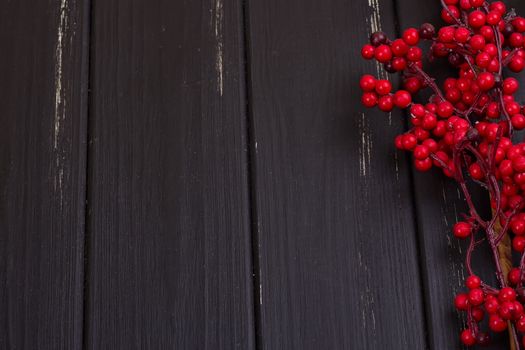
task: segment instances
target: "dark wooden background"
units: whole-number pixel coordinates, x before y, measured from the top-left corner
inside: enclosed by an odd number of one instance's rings
[[[465,206],[454,185],[437,174],[414,174],[406,155],[395,151],[391,139],[405,127],[404,116],[396,111],[390,116],[360,108],[357,81],[364,72],[376,72],[375,64],[362,61],[358,53],[370,32],[380,29],[393,36],[405,27],[439,19],[439,1],[393,0],[4,0],[0,4],[0,349],[457,349],[457,336],[463,320],[452,308],[453,295],[463,287],[462,248],[448,231]],[[525,12],[525,3],[515,0],[510,4]],[[489,279],[491,270],[484,270],[483,253],[476,256]]]

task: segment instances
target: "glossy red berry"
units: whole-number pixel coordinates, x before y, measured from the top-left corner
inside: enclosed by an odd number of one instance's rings
[[[404,134],[403,137],[402,141],[403,147],[406,150],[411,150],[415,148],[417,144],[417,138],[412,134]]]
[[[401,108],[405,108],[409,106],[412,101],[412,100],[411,96],[409,92],[402,90],[398,90],[394,95],[394,102],[397,107]]]
[[[472,163],[469,167],[469,173],[472,178],[477,180],[481,180],[484,179],[485,176],[481,167],[478,163]]]
[[[490,297],[487,297],[484,304],[485,308],[485,309],[489,314],[493,314],[497,312],[499,308],[499,303],[496,298],[492,297],[488,296]]]
[[[477,80],[477,84],[481,90],[486,91],[491,89],[495,84],[495,78],[493,74],[486,72],[484,72],[479,74]]]
[[[525,331],[525,317],[523,316],[519,318],[518,321],[516,321],[515,325],[517,330],[520,332],[524,333]]]
[[[409,28],[403,32],[403,39],[408,45],[413,46],[418,44],[419,40],[419,32],[417,29],[413,28]]]
[[[456,295],[454,303],[456,308],[461,311],[464,311],[468,309],[469,303],[468,295],[463,293]]]
[[[469,329],[464,329],[466,330],[463,330],[460,337],[463,344],[467,346],[472,346],[476,344],[476,337],[475,337],[473,332]]]
[[[414,158],[421,160],[423,160],[429,157],[430,155],[430,151],[428,147],[423,145],[419,145],[415,147],[413,154],[414,154]]]
[[[429,158],[427,158],[422,160],[416,159],[414,161],[414,165],[416,169],[416,170],[424,172],[430,170],[432,166],[432,160]]]
[[[363,91],[367,92],[374,91],[376,83],[376,78],[371,75],[363,75],[360,81],[360,86]]]
[[[367,92],[362,95],[362,99],[361,100],[363,105],[370,108],[376,106],[378,102],[378,98],[376,94],[373,92]]]
[[[484,295],[483,291],[479,288],[474,288],[476,289],[471,289],[468,294],[469,304],[475,306],[481,305],[484,301]]]
[[[523,236],[517,236],[512,239],[512,246],[513,250],[517,252],[522,253],[525,251],[525,237]]]
[[[386,80],[377,80],[375,83],[375,91],[380,95],[386,95],[390,93],[392,89],[392,85],[390,81]]]
[[[519,89],[519,84],[518,80],[512,77],[509,77],[504,80],[502,85],[503,93],[507,95],[511,95],[518,91],[518,87]]]
[[[363,46],[361,52],[362,57],[368,60],[374,58],[375,49],[374,46],[370,45],[371,44],[367,44]]]
[[[481,11],[480,10],[476,10],[476,11],[471,12],[468,17],[468,22],[471,27],[475,28],[479,28],[485,25],[486,19],[486,18],[485,14]]]
[[[516,298],[516,294],[515,290],[509,287],[506,287],[501,289],[498,295],[498,298],[500,302],[506,302],[514,301]]]
[[[470,289],[475,289],[480,288],[481,284],[481,280],[478,276],[472,275],[468,277],[465,282],[466,287]]]
[[[492,331],[497,332],[502,332],[506,330],[507,328],[507,322],[502,319],[499,315],[494,315],[494,314],[489,317],[489,327]]]
[[[375,48],[374,52],[374,56],[376,60],[382,63],[386,63],[392,59],[392,52],[390,48],[390,46],[383,44]]]
[[[472,233],[472,227],[469,223],[465,222],[459,222],[454,225],[453,231],[454,235],[454,236],[461,239],[466,238]]]

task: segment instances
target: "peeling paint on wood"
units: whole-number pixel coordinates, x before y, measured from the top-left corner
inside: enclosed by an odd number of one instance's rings
[[[221,97],[223,95],[224,83],[224,68],[223,35],[223,0],[215,0],[212,15],[213,16],[212,20],[214,27],[214,35],[216,43],[216,49],[215,66],[217,77],[217,90]]]
[[[55,191],[59,192],[61,206],[63,202],[63,185],[64,167],[61,152],[59,149],[59,141],[64,119],[66,118],[66,111],[67,103],[64,92],[63,71],[63,66],[65,43],[67,39],[69,26],[69,15],[68,0],[61,0],[59,11],[59,20],[57,32],[57,38],[55,50],[55,96],[54,127],[54,138],[53,143],[54,147],[56,171],[54,181]],[[69,41],[73,39],[71,34]]]

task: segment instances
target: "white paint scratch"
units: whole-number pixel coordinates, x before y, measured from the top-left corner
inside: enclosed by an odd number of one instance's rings
[[[382,31],[380,9],[379,0],[368,0],[368,4],[371,9],[370,17],[365,20],[368,24],[368,33],[369,35],[373,33],[378,31]],[[376,67],[377,77],[381,79],[387,79],[387,74],[384,69],[383,65],[376,61]]]
[[[223,94],[223,81],[224,69],[223,36],[223,0],[215,0],[214,11],[213,11],[214,33],[216,41],[216,51],[215,66],[217,74],[217,90],[221,97]]]
[[[359,163],[360,175],[364,177],[370,174],[371,154],[372,145],[372,141],[370,135],[370,130],[367,119],[364,113],[361,113],[361,118],[359,121],[359,125],[358,127],[361,137],[359,149]]]
[[[55,49],[55,100],[54,123],[54,138],[53,143],[54,147],[56,171],[54,184],[55,190],[59,189],[61,202],[63,201],[62,188],[64,172],[61,155],[58,149],[58,143],[62,127],[62,123],[66,116],[66,107],[67,103],[64,96],[63,87],[63,67],[64,49],[65,37],[68,31],[69,22],[68,13],[68,0],[61,0],[60,7],[60,14],[57,33],[57,41]]]

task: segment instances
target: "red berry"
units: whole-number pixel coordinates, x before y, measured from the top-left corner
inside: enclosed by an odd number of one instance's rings
[[[370,45],[371,44],[367,44],[363,46],[361,52],[362,57],[366,59],[370,59],[374,58],[374,54],[375,50],[374,46]]]
[[[480,322],[483,320],[485,313],[482,308],[483,307],[473,307],[471,310],[472,317],[478,322]]]
[[[525,221],[518,218],[513,218],[510,223],[510,227],[513,233],[520,236],[525,235]]]
[[[419,32],[417,29],[413,28],[409,28],[403,32],[403,39],[408,45],[413,46],[418,44],[419,40]]]
[[[389,46],[384,44],[381,45],[375,48],[374,52],[374,56],[376,60],[382,63],[386,63],[392,59],[392,52]]]
[[[363,75],[360,81],[360,86],[363,91],[368,92],[372,91],[375,89],[376,81],[375,77],[374,77],[371,75]]]
[[[506,13],[506,7],[504,3],[500,1],[496,1],[492,3],[491,3],[489,7],[490,11],[496,11],[502,14],[502,15]]]
[[[515,322],[516,329],[520,332],[524,333],[525,331],[525,316],[524,318],[523,316],[519,318],[518,321]]]
[[[455,298],[454,303],[456,308],[461,311],[465,311],[468,309],[469,303],[468,295],[463,293],[459,293]]]
[[[411,150],[415,148],[417,144],[417,138],[412,134],[404,134],[403,137],[402,144],[403,142],[403,148],[407,150]]]
[[[490,55],[488,53],[484,52],[480,52],[476,57],[475,59],[476,65],[480,67],[481,68],[487,68],[489,65],[492,59]]]
[[[400,39],[395,39],[391,44],[391,49],[394,56],[401,57],[405,55],[408,51],[409,47],[404,40]]]
[[[453,41],[454,40],[455,30],[453,27],[442,27],[438,32],[438,38],[440,42],[445,43],[449,43]]]
[[[373,107],[377,105],[378,99],[377,95],[373,92],[367,92],[362,95],[362,99],[361,100],[363,105],[369,108]]]
[[[395,137],[394,143],[396,148],[400,150],[402,150],[404,149],[403,142],[403,135],[399,135]]]
[[[488,296],[485,301],[484,306],[485,306],[485,310],[490,314],[493,314],[497,312],[499,308],[499,303],[496,298],[489,296]]]
[[[514,28],[517,32],[521,32],[521,33],[525,32],[525,18],[521,17],[516,17],[511,22]]]
[[[472,289],[480,288],[481,284],[481,280],[478,276],[472,275],[468,277],[465,282],[467,288]]]
[[[513,47],[517,48],[522,46],[524,42],[524,38],[522,34],[518,33],[514,32],[516,33],[512,33],[508,39],[509,44]]]
[[[508,65],[509,69],[514,72],[517,73],[522,71],[525,67],[525,60],[521,57],[517,55],[515,55],[511,60]]]
[[[390,93],[392,89],[392,85],[390,81],[386,80],[377,80],[375,83],[375,91],[380,95],[386,95]]]
[[[486,16],[486,20],[487,24],[491,25],[495,25],[498,24],[501,19],[501,15],[499,12],[495,11],[490,11]]]
[[[408,77],[404,82],[404,87],[408,92],[412,93],[416,93],[421,89],[422,85],[421,81],[418,78],[414,77]]]
[[[473,7],[477,8],[483,6],[485,0],[470,0],[470,5]]]
[[[464,27],[460,27],[455,30],[454,37],[457,42],[462,43],[466,43],[468,40],[471,34],[470,30]]]
[[[519,268],[513,268],[508,274],[508,280],[510,284],[515,286],[516,285],[519,283],[521,275]]]
[[[452,104],[451,103],[447,101],[442,101],[444,102],[439,103],[437,107],[436,113],[441,117],[443,118],[447,118],[451,116],[454,112],[454,108]]]
[[[477,305],[481,305],[484,301],[484,295],[483,291],[480,288],[476,288],[469,291],[468,296],[470,305],[477,306]]]
[[[479,28],[485,25],[486,20],[486,16],[483,12],[479,10],[474,10],[476,11],[471,12],[468,17],[468,22],[471,27],[475,28]]]
[[[414,165],[417,170],[420,171],[424,172],[430,170],[432,166],[432,160],[429,158],[427,158],[422,160],[416,159],[414,161]]]
[[[495,84],[495,78],[493,74],[486,72],[482,72],[484,73],[479,74],[477,79],[477,83],[481,90],[486,91],[491,89]]]
[[[430,151],[427,146],[421,145],[417,145],[419,146],[416,146],[413,153],[415,158],[419,160],[423,160],[429,157],[430,155]]]
[[[525,128],[525,116],[521,114],[516,114],[511,117],[511,121],[513,128],[517,130],[521,130]]]
[[[394,57],[392,61],[392,68],[396,71],[402,71],[406,69],[407,65],[407,63],[405,59],[401,57]]]
[[[471,346],[476,344],[476,337],[475,337],[473,332],[469,329],[464,329],[466,330],[463,330],[460,337],[463,344],[467,346]]]
[[[492,331],[497,332],[502,332],[506,330],[507,328],[507,322],[506,322],[499,316],[494,314],[489,317],[489,327]]]
[[[512,159],[512,163],[513,169],[517,172],[525,172],[525,156],[519,156]]]
[[[472,49],[477,50],[481,50],[485,48],[486,40],[484,36],[477,34],[479,35],[474,35],[470,38],[469,43]]]
[[[453,232],[454,236],[461,239],[466,238],[472,233],[472,227],[469,223],[465,222],[459,222],[454,225]]]
[[[525,237],[523,236],[517,236],[512,239],[512,247],[516,252],[523,253],[525,250]]]
[[[377,105],[380,110],[384,112],[389,112],[393,110],[394,106],[394,100],[392,96],[393,95],[386,95],[380,97]]]
[[[516,294],[515,290],[509,287],[505,287],[501,289],[498,295],[498,299],[502,302],[510,301],[514,301],[516,297]]]
[[[404,108],[408,107],[412,101],[411,96],[409,92],[402,90],[400,90],[395,93],[394,98],[394,102],[396,106],[403,109]]]
[[[416,46],[414,46],[409,49],[406,56],[407,60],[411,61],[412,62],[417,62],[421,60],[422,58],[422,49]]]
[[[472,178],[477,180],[481,180],[484,178],[484,174],[481,167],[478,163],[472,163],[469,167],[469,172]]]
[[[504,80],[502,85],[503,91],[503,93],[507,95],[511,95],[515,93],[518,89],[519,88],[519,84],[518,80],[512,77],[509,77]]]
[[[460,14],[460,12],[458,8],[454,6],[450,5],[448,7],[448,12],[446,9],[442,9],[441,13],[441,17],[446,23],[451,24],[455,23],[454,17],[455,19],[459,18]]]

